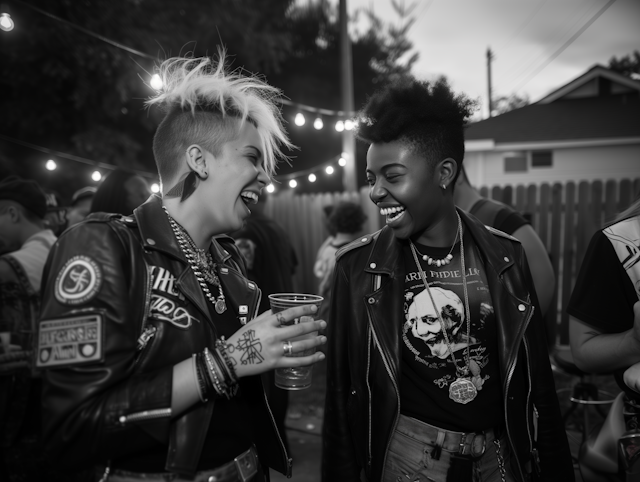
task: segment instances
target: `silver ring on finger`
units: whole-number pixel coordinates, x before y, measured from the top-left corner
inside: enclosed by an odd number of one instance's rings
[[[285,323],[285,319],[283,314],[279,312],[277,313],[276,314],[276,318],[278,322],[280,325],[284,325]]]
[[[283,343],[283,346],[284,356],[291,356],[293,347],[291,341],[287,340],[287,341]]]

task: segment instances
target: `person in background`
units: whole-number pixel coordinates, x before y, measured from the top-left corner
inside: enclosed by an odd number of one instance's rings
[[[149,197],[151,193],[150,189],[146,180],[133,172],[122,169],[116,169],[106,176],[97,189],[91,204],[91,213],[99,212],[114,213],[125,215],[129,215],[133,213],[134,209],[146,201]]]
[[[570,341],[573,358],[579,368],[588,373],[614,373],[617,382],[630,398],[640,403],[640,197],[630,207],[621,213],[611,222],[594,234],[587,249],[566,311],[570,316]]]
[[[323,223],[325,228],[329,234],[322,243],[318,249],[316,256],[316,262],[320,259],[324,250],[328,244],[330,244],[336,234],[333,227],[329,224],[329,219],[334,207],[333,205],[326,205],[322,207],[323,217]]]
[[[454,193],[454,201],[458,207],[468,212],[485,224],[513,236],[520,241],[525,251],[543,315],[548,311],[554,294],[556,279],[550,259],[544,244],[528,220],[517,211],[509,206],[498,201],[482,197],[478,191],[471,185],[463,167],[456,183]],[[548,345],[552,348],[555,344],[555,324],[547,329]],[[556,317],[550,317],[554,322]]]
[[[0,480],[50,480],[53,475],[48,464],[44,459],[41,444],[41,418],[40,403],[41,381],[31,364],[33,340],[40,309],[41,281],[46,260],[51,248],[56,241],[56,237],[44,221],[47,211],[47,196],[36,182],[12,176],[0,181],[0,329],[2,340],[0,347]]]
[[[444,78],[432,83],[404,77],[374,93],[357,117],[359,139],[369,143],[366,170],[370,198],[386,219],[385,227],[338,250],[328,327],[327,388],[323,432],[322,477],[325,482],[355,481],[522,482],[533,480],[565,482],[574,480],[574,473],[546,346],[543,322],[523,247],[516,238],[486,226],[454,205],[453,189],[464,159],[464,125],[474,105],[466,96],[454,94]]]
[[[269,311],[258,316],[259,287],[245,276],[244,262],[228,233],[239,230],[273,174],[282,145],[290,147],[277,102],[279,91],[258,78],[227,72],[223,58],[169,58],[158,68],[164,87],[148,104],[166,112],[153,139],[153,152],[162,185],[162,197],[154,194],[130,216],[96,213],[64,232],[50,253],[46,269],[36,360],[43,373],[44,444],[61,467],[89,466],[108,482],[264,481],[270,468],[291,476],[292,461],[284,447],[269,408],[260,375],[276,368],[310,365],[324,358],[322,353],[298,357],[288,357],[326,342],[326,337],[313,336],[305,340],[289,341],[325,327],[323,320],[306,320],[316,307],[296,307],[274,315]],[[279,326],[296,318],[303,318],[296,326]]]
[[[235,243],[246,263],[248,278],[256,283],[262,291],[258,312],[262,313],[271,309],[268,296],[275,293],[294,292],[294,284],[293,279],[298,263],[296,253],[286,232],[279,224],[265,215],[264,211],[268,198],[264,195],[259,198],[257,205],[252,206],[251,215],[246,219],[244,228],[230,235],[235,239]],[[282,436],[285,447],[289,448],[285,427],[285,420],[288,407],[289,391],[276,387],[274,371],[269,371],[262,376],[265,389],[276,423]]]
[[[328,218],[329,231],[334,234],[328,243],[324,244],[324,249],[319,251],[314,266],[314,274],[319,280],[318,293],[325,298],[320,308],[319,317],[330,322],[328,315],[331,302],[331,284],[334,270],[336,253],[339,249],[352,241],[361,233],[367,217],[360,205],[350,201],[341,201],[334,206]]]
[[[86,216],[90,213],[92,202],[97,190],[97,188],[93,186],[86,186],[80,189],[79,189],[73,193],[70,205],[67,209],[66,213],[67,223],[67,227],[73,226],[86,218]]]

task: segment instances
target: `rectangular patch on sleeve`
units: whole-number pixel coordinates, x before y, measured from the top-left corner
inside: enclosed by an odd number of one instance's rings
[[[74,366],[103,360],[103,341],[104,327],[102,314],[96,313],[88,313],[77,316],[50,320],[44,320],[40,322],[39,327],[36,366],[43,369],[67,366]]]

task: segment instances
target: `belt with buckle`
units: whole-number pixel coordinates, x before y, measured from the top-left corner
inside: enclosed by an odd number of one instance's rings
[[[197,472],[193,478],[186,479],[177,474],[171,473],[159,473],[155,474],[147,473],[138,473],[118,470],[110,471],[108,468],[101,473],[102,477],[100,481],[111,482],[211,482],[223,482],[231,480],[236,480],[242,482],[248,482],[257,474],[259,465],[256,451],[254,447],[252,447],[229,462],[215,469],[208,470]]]

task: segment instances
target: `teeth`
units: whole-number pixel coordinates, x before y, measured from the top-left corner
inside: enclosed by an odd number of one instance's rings
[[[387,216],[402,212],[406,209],[405,208],[400,206],[394,206],[396,207],[382,208],[380,210],[380,214],[384,216]]]
[[[252,192],[248,191],[242,191],[241,196],[247,203],[252,204],[257,204],[258,200],[258,195]]]

